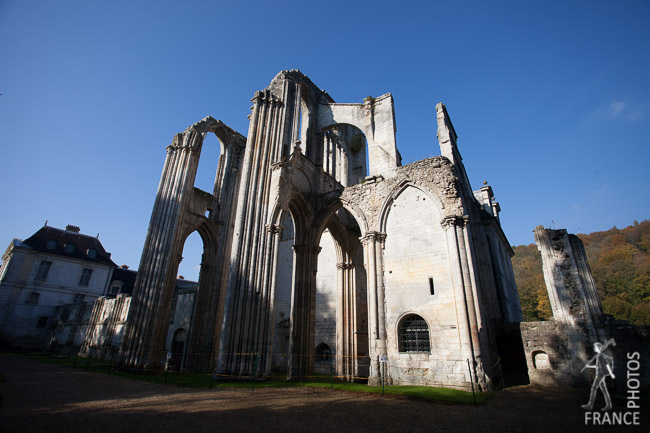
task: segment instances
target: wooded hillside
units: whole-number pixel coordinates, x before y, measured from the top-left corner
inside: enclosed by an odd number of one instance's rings
[[[614,228],[607,231],[588,234],[577,234],[583,242],[605,313],[612,314],[615,318],[627,320],[635,324],[650,324],[650,221],[644,220],[622,229]],[[552,316],[543,276],[541,256],[535,244],[512,247],[515,252],[512,262],[525,321],[547,320]]]

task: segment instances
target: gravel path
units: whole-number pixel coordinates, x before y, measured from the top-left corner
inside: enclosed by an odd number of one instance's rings
[[[269,388],[256,389],[254,393],[246,389],[230,389],[198,390],[152,384],[104,374],[92,373],[0,353],[0,371],[7,380],[0,384],[0,395],[4,400],[0,409],[0,432],[186,432],[420,432],[572,432],[647,431],[648,412],[643,413],[641,429],[628,426],[615,428],[600,426],[585,428],[583,420],[584,413],[580,406],[587,397],[586,391],[568,392],[521,387],[500,393],[479,407],[446,404],[322,390]],[[621,409],[624,401],[615,401]]]

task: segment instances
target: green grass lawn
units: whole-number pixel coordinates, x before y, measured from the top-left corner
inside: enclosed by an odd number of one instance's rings
[[[40,361],[47,362],[98,373],[108,374],[155,383],[162,384],[196,388],[250,388],[253,392],[254,388],[283,387],[302,387],[319,388],[343,391],[391,395],[461,404],[474,404],[474,396],[471,392],[439,387],[411,386],[385,386],[382,391],[382,386],[369,386],[365,384],[344,382],[333,379],[329,376],[317,376],[305,381],[287,381],[285,375],[276,375],[271,380],[255,381],[242,379],[234,380],[219,380],[213,381],[210,374],[181,373],[171,372],[167,373],[150,371],[129,371],[118,369],[108,361],[99,359],[68,356],[53,356],[43,353],[36,354],[20,354],[23,356]],[[476,403],[483,403],[493,394],[488,392],[475,392]]]

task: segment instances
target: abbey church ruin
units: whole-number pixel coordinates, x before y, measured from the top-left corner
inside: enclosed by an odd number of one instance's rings
[[[324,368],[350,380],[367,379],[370,384],[378,383],[382,374],[388,383],[468,387],[473,382],[487,387],[501,372],[499,345],[508,324],[521,322],[521,311],[510,260],[513,253],[499,223],[499,209],[489,185],[473,192],[457,146],[457,136],[444,104],[435,106],[441,155],[403,166],[396,144],[396,128],[392,95],[387,94],[358,103],[337,103],[298,70],[281,71],[266,89],[254,93],[247,137],[209,116],[175,136],[167,154],[149,226],[120,351],[123,365],[140,368],[163,368],[170,342],[182,351],[181,361],[183,370],[245,376],[270,376],[273,371],[285,371],[290,379],[300,379]],[[196,230],[204,245],[199,282],[184,329],[171,330],[169,324],[178,300],[175,293],[177,271],[186,238]],[[214,132],[222,147],[213,191],[203,191],[193,187],[204,138]]]
[[[358,103],[337,103],[298,70],[281,71],[268,87],[254,94],[246,137],[209,116],[175,136],[167,152],[138,271],[116,266],[97,238],[83,234],[72,224],[61,230],[46,225],[26,240],[14,239],[2,256],[0,268],[0,344],[105,360],[110,369],[209,372],[213,380],[266,379],[282,376],[298,381],[315,375],[376,384],[441,386],[484,390],[529,383],[547,386],[587,386],[590,382],[583,370],[598,344],[616,341],[609,350],[620,373],[630,352],[646,359],[650,354],[650,327],[636,327],[604,314],[582,240],[563,229],[534,228],[553,319],[523,323],[511,260],[513,252],[499,222],[500,207],[487,183],[473,192],[457,144],[457,135],[443,103],[435,106],[440,155],[403,166],[396,144],[396,127],[392,96],[387,94]],[[195,188],[195,177],[207,135],[214,134],[221,148],[212,192]],[[204,244],[198,283],[177,276],[187,238],[197,232]],[[615,389],[625,390],[625,374],[616,374]],[[641,387],[650,387],[650,374],[639,374]]]

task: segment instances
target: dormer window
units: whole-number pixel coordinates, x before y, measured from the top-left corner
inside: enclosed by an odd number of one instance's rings
[[[73,244],[67,243],[69,244],[65,244],[64,249],[65,253],[71,254],[74,253],[75,249],[75,248],[74,244]]]
[[[87,257],[91,259],[95,259],[97,256],[97,252],[96,250],[91,248],[87,250]]]
[[[46,242],[46,249],[51,250],[55,250],[56,248],[57,242],[54,240],[50,240]]]

